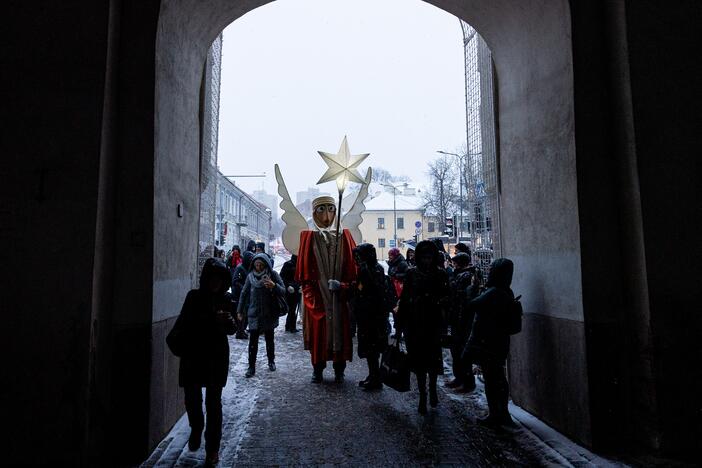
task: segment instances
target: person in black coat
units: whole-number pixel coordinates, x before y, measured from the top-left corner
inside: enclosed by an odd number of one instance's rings
[[[468,253],[460,252],[452,260],[455,268],[453,277],[450,281],[451,291],[451,302],[449,310],[449,324],[451,331],[451,354],[454,379],[445,385],[450,388],[457,388],[459,392],[464,393],[472,391],[476,388],[475,380],[471,370],[471,366],[464,363],[462,357],[462,353],[471,330],[474,315],[468,307],[468,303],[477,296],[478,287],[474,282],[475,269],[471,265],[471,257]]]
[[[432,407],[437,407],[438,397],[436,387],[437,375],[443,374],[443,364],[441,336],[445,327],[444,312],[450,293],[448,276],[445,270],[440,267],[441,257],[437,247],[432,241],[421,241],[416,248],[416,256],[417,266],[408,270],[399,303],[397,316],[399,329],[405,338],[410,368],[416,375],[420,396],[418,411],[422,414],[426,413],[427,396],[426,392],[427,374],[429,375],[429,401]]]
[[[358,384],[366,391],[378,390],[382,388],[382,384],[380,380],[379,363],[380,355],[388,345],[388,336],[389,328],[388,317],[391,306],[386,299],[386,279],[383,267],[378,263],[375,248],[372,244],[362,243],[353,249],[354,260],[357,266],[358,276],[353,288],[350,304],[357,321],[357,330],[358,354],[361,359],[366,358],[368,367],[368,376]]]
[[[167,343],[174,354],[180,357],[179,384],[184,389],[185,405],[191,430],[188,444],[190,450],[197,450],[200,445],[202,432],[205,428],[205,447],[209,463],[217,461],[222,429],[222,410],[221,399],[222,389],[226,384],[229,368],[229,345],[227,336],[235,333],[235,324],[232,317],[233,309],[232,297],[227,291],[231,282],[230,271],[220,259],[210,258],[204,264],[200,279],[199,289],[194,289],[188,292],[180,314],[167,338]],[[206,388],[205,404],[207,415],[206,429],[202,407],[202,387]]]
[[[239,299],[248,274],[251,268],[254,256],[253,252],[246,250],[242,256],[242,263],[235,268],[232,277],[232,284],[231,288],[233,298],[235,302],[235,311],[238,306]],[[247,320],[247,316],[244,316],[242,320],[235,316],[235,318],[237,325],[237,330],[235,338],[240,339],[248,339],[249,337],[246,332]]]
[[[295,280],[295,274],[297,262],[297,255],[293,254],[290,260],[286,261],[283,265],[280,272],[280,276],[284,283],[286,290],[286,300],[288,307],[288,312],[286,320],[285,329],[286,332],[294,333],[298,332],[297,325],[298,308],[300,301],[300,286]]]
[[[510,287],[514,268],[512,260],[501,258],[492,262],[488,275],[485,292],[469,302],[468,307],[475,315],[471,332],[464,353],[464,362],[480,364],[485,382],[485,390],[490,414],[485,418],[479,420],[480,423],[491,426],[512,425],[513,423],[508,411],[509,389],[505,374],[506,359],[509,351],[510,339],[506,327],[507,314],[514,301],[514,295]]]

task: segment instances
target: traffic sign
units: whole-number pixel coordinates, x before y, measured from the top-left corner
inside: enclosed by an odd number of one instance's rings
[[[417,229],[421,228],[422,224],[421,221],[417,221],[415,222],[415,226]]]

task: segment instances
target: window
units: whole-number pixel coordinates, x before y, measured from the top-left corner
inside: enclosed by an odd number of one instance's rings
[[[380,218],[377,218],[378,225],[377,229],[385,229],[385,219],[382,217],[378,217]]]
[[[432,233],[435,232],[435,223],[433,222],[428,222],[428,227],[427,225],[428,232]]]
[[[404,218],[397,218],[397,229],[404,229]]]
[[[385,248],[385,238],[379,238],[378,241],[378,248]]]

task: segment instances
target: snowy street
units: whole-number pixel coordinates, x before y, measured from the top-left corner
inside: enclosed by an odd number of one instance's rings
[[[310,383],[311,370],[308,353],[303,350],[301,334],[285,334],[280,326],[276,335],[277,372],[269,372],[265,365],[265,353],[259,352],[258,373],[250,380],[243,377],[247,367],[246,340],[231,340],[231,364],[229,380],[223,394],[224,423],[219,466],[412,466],[443,465],[466,466],[571,466],[592,463],[602,467],[606,463],[515,407],[511,409],[519,427],[511,432],[498,433],[476,424],[476,418],[485,414],[486,404],[482,387],[470,395],[458,395],[443,387],[444,378],[440,377],[439,407],[422,418],[416,411],[418,397],[414,380],[412,391],[402,394],[386,387],[381,392],[365,393],[356,384],[367,375],[365,361],[355,358],[346,369],[346,382],[340,385],[334,383],[330,366],[325,372],[325,382],[319,386]],[[188,424],[184,415],[142,467],[181,467],[202,466],[205,455],[203,448],[194,453],[187,450]],[[537,430],[529,430],[520,421],[536,426]]]

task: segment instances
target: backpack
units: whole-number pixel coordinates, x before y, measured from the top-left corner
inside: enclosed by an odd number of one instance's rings
[[[506,324],[506,332],[510,335],[514,335],[520,333],[522,329],[522,323],[523,309],[520,300],[522,296],[520,295],[515,298],[511,301],[510,305],[507,311]]]

